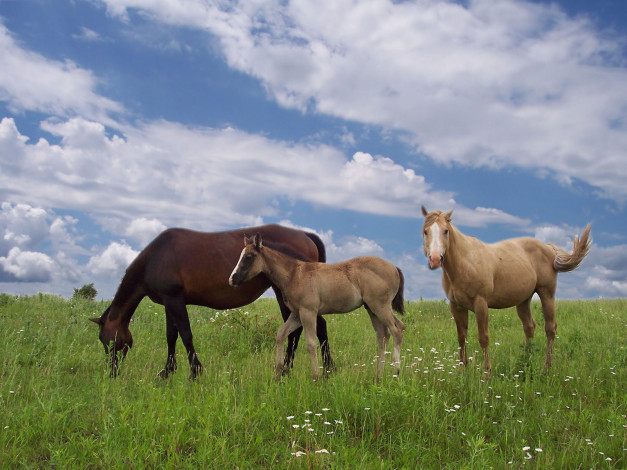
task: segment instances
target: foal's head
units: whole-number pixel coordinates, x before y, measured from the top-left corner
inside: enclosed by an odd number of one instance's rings
[[[246,237],[244,239],[245,246],[241,253],[239,260],[229,278],[229,284],[232,286],[237,287],[261,273],[264,264],[260,255],[263,248],[261,235],[258,232],[255,236],[250,238]]]
[[[452,210],[448,212],[444,213],[438,210],[428,212],[422,205],[422,212],[425,218],[423,229],[424,252],[428,259],[429,269],[438,269],[442,264],[449,245],[449,233],[452,216]]]

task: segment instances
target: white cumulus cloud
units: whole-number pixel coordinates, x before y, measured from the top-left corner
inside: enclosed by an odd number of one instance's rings
[[[50,280],[54,269],[54,262],[48,255],[39,252],[23,251],[19,247],[14,247],[9,252],[6,257],[0,257],[0,265],[6,274],[8,274],[18,281],[23,282],[45,282]],[[0,273],[0,277],[5,277]]]
[[[121,277],[127,267],[135,258],[139,252],[127,245],[122,243],[112,242],[102,253],[92,256],[87,265],[87,270],[96,276],[100,276],[108,278],[116,278]]]

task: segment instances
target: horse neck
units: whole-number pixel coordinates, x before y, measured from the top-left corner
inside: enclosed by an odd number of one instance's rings
[[[295,268],[300,262],[300,261],[278,251],[267,247],[264,247],[263,254],[265,265],[264,273],[272,283],[276,285],[282,292],[290,282],[290,279]]]
[[[443,270],[452,278],[456,277],[460,264],[464,258],[464,254],[467,250],[465,249],[468,237],[456,228],[453,224],[449,224],[449,242],[448,251],[445,255],[445,260],[443,266]]]
[[[109,321],[120,322],[127,327],[137,307],[146,294],[139,288],[140,284],[130,276],[127,271],[120,285],[108,310],[108,317]]]

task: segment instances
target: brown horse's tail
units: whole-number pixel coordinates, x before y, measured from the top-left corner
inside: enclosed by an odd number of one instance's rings
[[[398,290],[392,302],[392,306],[393,310],[402,315],[405,315],[404,308],[404,276],[400,268],[396,267],[400,277],[400,281]]]
[[[313,241],[316,246],[318,250],[318,262],[326,263],[326,249],[324,244],[317,234],[306,232],[304,233]]]
[[[573,245],[573,250],[570,254],[553,244],[549,244],[554,250],[556,255],[553,264],[554,269],[558,272],[566,272],[571,271],[577,268],[588,253],[591,245],[592,240],[589,236],[591,225],[590,223],[579,238],[577,235],[575,235]]]

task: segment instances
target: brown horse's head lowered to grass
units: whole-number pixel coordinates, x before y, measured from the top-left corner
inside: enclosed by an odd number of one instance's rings
[[[275,371],[277,379],[284,373],[283,346],[286,336],[302,325],[310,357],[313,377],[317,377],[319,373],[315,339],[316,331],[316,319],[325,314],[350,312],[363,305],[367,310],[376,333],[379,349],[377,377],[381,376],[385,359],[385,351],[391,334],[394,339],[393,363],[400,372],[400,351],[405,325],[393,314],[393,310],[404,313],[403,297],[403,276],[401,271],[389,262],[377,257],[360,257],[336,264],[305,263],[287,254],[264,245],[260,233],[253,238],[245,238],[244,247],[229,279],[230,285],[239,286],[263,272],[281,291],[286,304],[292,313],[277,333],[277,347]]]
[[[442,268],[442,284],[457,326],[460,362],[466,364],[467,360],[465,345],[467,334],[469,309],[475,313],[479,335],[479,341],[483,351],[486,371],[489,376],[491,368],[488,353],[488,308],[506,308],[515,306],[522,322],[528,344],[535,334],[535,323],[531,314],[530,302],[534,294],[538,295],[542,304],[547,340],[546,367],[551,366],[553,345],[557,326],[555,318],[555,293],[557,282],[557,273],[571,271],[577,268],[589,252],[591,241],[589,237],[591,225],[587,226],[580,237],[574,236],[573,251],[569,253],[552,244],[545,244],[534,238],[525,237],[506,240],[491,244],[486,244],[473,237],[462,234],[452,223],[452,212],[428,211],[422,206],[422,212],[425,218],[423,226],[423,247],[431,269]]]

